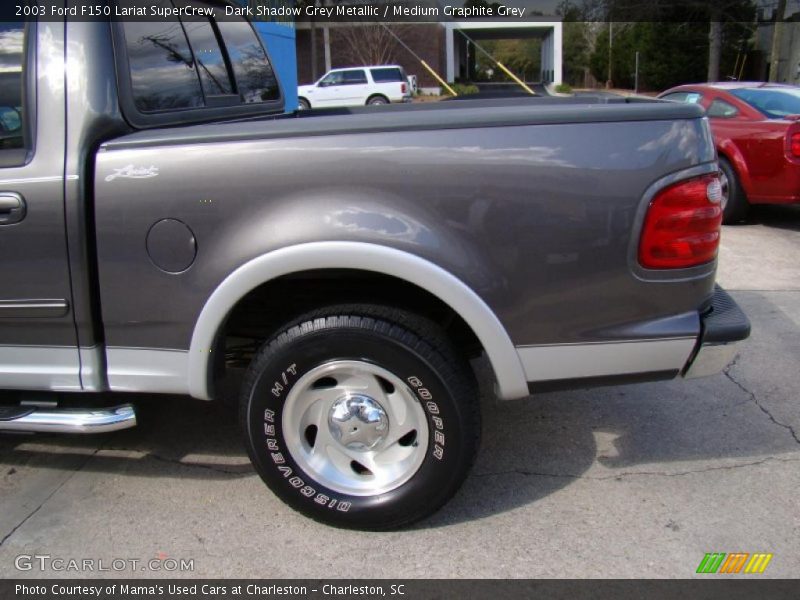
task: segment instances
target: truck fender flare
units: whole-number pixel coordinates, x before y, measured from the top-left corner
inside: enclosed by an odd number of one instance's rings
[[[502,399],[522,398],[529,394],[525,374],[516,349],[506,330],[489,306],[469,287],[457,277],[426,259],[404,251],[371,243],[338,241],[304,243],[279,249],[257,257],[239,267],[223,280],[207,300],[194,327],[189,353],[188,378],[189,394],[200,399],[211,399],[210,383],[211,353],[215,339],[225,320],[238,301],[255,288],[281,276],[311,270],[344,268],[370,271],[399,278],[421,287],[436,296],[456,312],[472,329],[481,343],[493,368],[497,381],[497,394]]]

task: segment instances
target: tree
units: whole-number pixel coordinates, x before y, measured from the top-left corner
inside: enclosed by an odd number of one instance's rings
[[[600,3],[604,11],[603,19],[615,21],[669,23],[688,26],[692,30],[696,24],[705,23],[704,40],[703,46],[706,57],[705,80],[719,80],[721,71],[725,64],[725,52],[737,55],[741,49],[743,40],[750,37],[749,24],[753,23],[755,15],[755,0],[715,0],[711,3],[707,0],[593,0]],[[664,40],[666,48],[664,53],[676,51],[680,55],[684,55],[683,48],[678,47],[669,40]],[[698,51],[697,41],[691,35],[692,52]],[[698,80],[696,74],[692,71],[693,80]],[[696,61],[692,60],[692,68]]]
[[[779,0],[776,11],[775,22],[773,30],[770,59],[769,82],[778,82],[778,74],[780,61],[781,47],[782,43],[783,21],[786,9],[786,0]]]
[[[745,41],[751,38],[755,11],[753,0],[715,0],[714,4],[699,0],[601,0],[605,9],[602,19],[615,21],[611,69],[615,83],[627,87],[632,87],[636,51],[641,57],[640,82],[643,89],[660,90],[676,84],[721,79],[721,73],[733,73],[735,63]],[[592,73],[600,80],[606,80],[609,66],[609,40],[607,28],[599,30],[594,51],[589,60]]]
[[[563,24],[563,37],[562,41],[563,55],[563,74],[566,82],[575,86],[583,85],[585,70],[589,67],[590,45],[590,38],[589,25],[586,21],[587,16],[582,9],[575,5],[569,0],[562,0],[556,10],[556,14],[562,18]]]
[[[407,26],[391,24],[392,25],[347,23],[345,26],[332,29],[343,48],[343,58],[352,65],[374,65],[389,64],[397,61],[396,56],[400,46],[392,33],[402,38]]]
[[[716,15],[712,15],[709,28],[709,49],[708,62],[707,81],[710,82],[718,81],[720,78],[720,62],[722,47],[722,24]]]

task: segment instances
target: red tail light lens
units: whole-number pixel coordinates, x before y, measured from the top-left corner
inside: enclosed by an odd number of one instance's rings
[[[706,175],[669,186],[657,194],[651,202],[646,216],[640,241],[638,257],[641,266],[651,269],[669,269],[693,267],[712,261],[718,253],[722,215],[721,203],[722,190],[718,175]]]
[[[402,83],[401,86],[401,92],[402,94],[406,94],[407,90],[407,85],[406,83]]]
[[[791,134],[789,147],[792,156],[796,158],[800,158],[800,132],[796,132]]]

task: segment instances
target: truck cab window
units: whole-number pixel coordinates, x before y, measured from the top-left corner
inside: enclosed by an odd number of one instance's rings
[[[178,17],[168,22],[123,22],[119,24],[124,34],[131,88],[127,95],[133,102],[132,112],[138,112],[140,116],[133,115],[133,119],[169,119],[168,112],[184,111],[188,118],[203,118],[194,109],[214,111],[242,107],[249,104],[274,103],[281,100],[280,87],[265,50],[255,30],[244,18],[219,20],[194,16]],[[193,0],[161,0],[165,7],[190,7],[205,8],[213,5]]]
[[[168,22],[127,22],[123,24],[129,64],[133,98],[136,108],[142,112],[153,112],[200,107],[204,106],[204,98],[194,59],[180,22],[176,19]]]
[[[210,20],[206,19],[198,21],[185,18],[182,22],[191,45],[203,88],[206,96],[234,94],[234,91],[225,59]]]
[[[0,154],[5,154],[6,150],[16,151],[25,149],[25,134],[24,86],[23,67],[24,63],[25,33],[24,25],[20,23],[0,23]]]
[[[244,103],[257,103],[277,100],[281,97],[277,79],[264,49],[254,30],[248,26],[243,26],[244,20],[221,20],[216,23],[220,32],[231,62],[241,98]]]

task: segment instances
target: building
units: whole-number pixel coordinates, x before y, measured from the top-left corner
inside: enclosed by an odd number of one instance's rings
[[[777,82],[795,85],[800,85],[800,13],[795,13],[782,23],[781,45],[779,49]],[[755,79],[766,81],[769,77],[769,70],[772,59],[771,55],[773,34],[775,27],[774,21],[770,22],[760,22],[756,33],[755,74]]]
[[[474,73],[475,58],[478,52],[473,43],[489,40],[537,38],[542,39],[541,48],[539,82],[558,84],[562,82],[562,22],[542,19],[517,22],[499,21],[450,21],[434,23],[393,23],[384,25],[364,23],[313,23],[306,21],[296,23],[297,78],[300,84],[312,83],[330,69],[367,64],[393,63],[403,66],[407,73],[416,75],[420,88],[439,91],[439,82],[421,65],[420,60],[424,61],[448,82],[472,80]],[[409,50],[395,40],[396,35]]]

